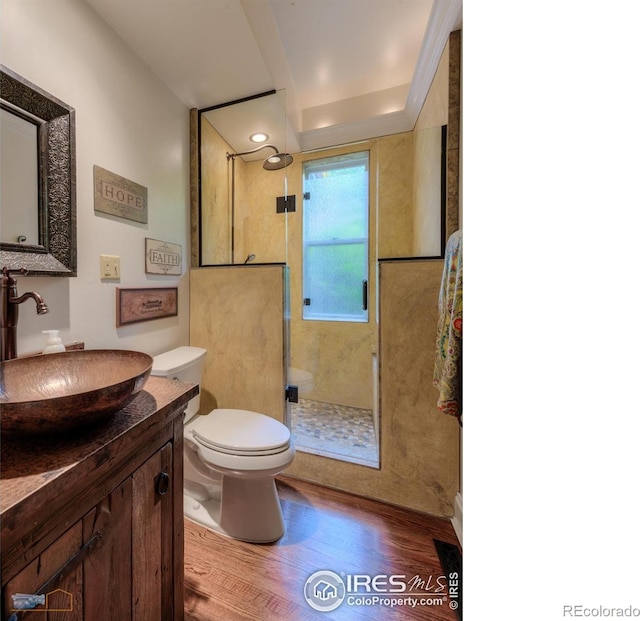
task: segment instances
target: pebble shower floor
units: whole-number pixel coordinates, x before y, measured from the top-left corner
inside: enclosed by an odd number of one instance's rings
[[[296,449],[302,451],[373,467],[379,467],[379,452],[375,432],[372,411],[358,408],[304,399],[300,399],[298,403],[291,403],[291,427]]]

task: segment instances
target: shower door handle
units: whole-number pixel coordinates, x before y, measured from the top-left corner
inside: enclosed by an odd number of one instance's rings
[[[367,310],[368,308],[368,282],[366,279],[362,281],[362,310]]]
[[[285,400],[294,403],[298,403],[298,386],[294,385],[287,385],[285,389]]]

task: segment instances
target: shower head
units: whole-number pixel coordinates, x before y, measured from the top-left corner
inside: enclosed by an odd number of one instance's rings
[[[235,159],[235,157],[239,156],[252,154],[266,148],[270,148],[274,150],[275,154],[265,159],[263,163],[263,168],[266,170],[278,170],[286,167],[293,162],[293,157],[289,154],[280,152],[274,145],[266,144],[249,151],[238,153],[227,153],[227,159]]]
[[[286,153],[279,153],[279,152],[265,159],[263,163],[263,168],[266,170],[278,170],[284,168],[288,166],[293,162],[293,158],[290,154]]]

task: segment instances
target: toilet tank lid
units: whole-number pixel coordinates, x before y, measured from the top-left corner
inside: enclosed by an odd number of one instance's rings
[[[158,376],[165,376],[178,373],[187,367],[200,361],[206,354],[206,349],[188,346],[182,346],[158,355],[154,357],[152,366],[151,375]]]

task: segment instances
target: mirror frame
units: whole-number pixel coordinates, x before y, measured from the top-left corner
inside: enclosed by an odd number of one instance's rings
[[[39,245],[25,245],[18,243],[0,242],[0,264],[11,269],[27,268],[29,275],[54,276],[77,276],[76,175],[75,144],[75,109],[61,101],[4,66],[0,64],[0,105],[5,109],[38,125],[39,193],[38,221],[39,225]]]

